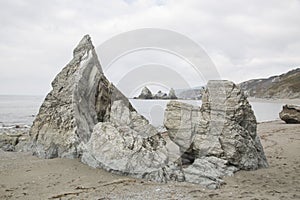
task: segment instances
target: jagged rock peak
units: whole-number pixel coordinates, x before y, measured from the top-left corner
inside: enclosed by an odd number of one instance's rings
[[[142,90],[142,91],[138,98],[143,99],[152,99],[153,97],[153,96],[150,90],[146,87],[145,86]]]
[[[169,92],[168,97],[171,99],[177,99],[177,97],[175,93],[175,91],[172,87]]]
[[[52,89],[46,97],[36,117],[30,130],[31,144],[31,151],[36,155],[43,158],[65,157],[72,158],[79,157],[81,153],[80,144],[86,142],[89,138],[92,130],[97,121],[98,112],[96,102],[96,97],[100,90],[109,90],[106,88],[110,85],[103,75],[100,63],[90,37],[86,34],[73,51],[73,58],[62,70],[55,78],[52,83]],[[99,88],[100,79],[106,87]],[[104,107],[107,105],[100,105]]]
[[[81,54],[79,55],[86,53],[86,51],[88,51],[94,49],[94,47],[91,40],[91,38],[88,34],[84,36],[76,47],[73,51],[73,56],[76,57],[76,55]]]

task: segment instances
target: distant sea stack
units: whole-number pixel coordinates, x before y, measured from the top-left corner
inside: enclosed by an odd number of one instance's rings
[[[153,99],[153,96],[150,90],[146,87],[145,86],[142,90],[141,94],[138,96],[138,99]]]
[[[144,87],[141,92],[141,94],[137,97],[134,98],[137,99],[178,99],[175,93],[175,90],[172,88],[170,89],[169,94],[165,93],[160,90],[154,95],[152,95],[152,92],[146,87]]]
[[[168,95],[170,99],[177,99],[177,97],[175,93],[175,91],[172,87],[169,92],[169,95]]]
[[[286,73],[278,76],[273,76],[268,78],[262,79],[255,79],[244,82],[239,84],[242,90],[250,97],[263,98],[286,99],[293,99],[300,98],[300,68],[297,68]]]

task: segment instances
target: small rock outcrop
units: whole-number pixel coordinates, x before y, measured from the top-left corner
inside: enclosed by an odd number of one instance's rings
[[[290,124],[300,123],[300,106],[292,105],[284,105],[282,110],[279,114],[280,118],[287,123]]]
[[[154,95],[154,99],[168,99],[168,95],[167,94],[162,92],[162,91],[159,90],[157,93],[157,94]]]
[[[23,146],[27,146],[26,145],[28,141],[28,133],[29,129],[28,127],[15,126],[15,127],[0,128],[0,149],[2,149],[4,151],[18,151],[23,149]]]
[[[177,99],[177,97],[175,93],[175,91],[172,87],[169,92],[168,97],[170,99]]]
[[[135,97],[135,99],[177,99],[177,97],[175,93],[175,90],[172,88],[170,89],[169,94],[165,93],[160,90],[154,95],[152,95],[151,91],[146,87],[144,87],[141,93],[138,97]]]
[[[203,103],[201,107],[194,106],[174,101],[170,101],[165,112],[165,125],[168,131],[162,135],[145,118],[136,111],[125,96],[105,77],[90,38],[87,34],[80,42],[73,52],[73,58],[70,62],[56,77],[52,83],[52,90],[46,97],[37,115],[29,132],[30,140],[28,148],[33,154],[43,158],[63,157],[68,158],[79,158],[83,163],[96,168],[102,168],[114,173],[163,182],[171,180],[178,181],[185,181],[204,185],[209,188],[217,188],[223,183],[222,176],[231,175],[236,171],[242,169],[250,170],[268,166],[259,138],[256,133],[256,119],[246,98],[236,85],[227,81],[210,81],[203,97]],[[150,89],[144,88],[140,96],[144,98],[153,98]],[[175,97],[175,92],[171,90],[169,96]],[[12,146],[16,143],[13,139]]]
[[[138,97],[138,99],[153,99],[153,96],[150,90],[146,87],[144,87],[141,92],[141,93]]]

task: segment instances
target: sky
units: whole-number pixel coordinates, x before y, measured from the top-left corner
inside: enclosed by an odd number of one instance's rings
[[[237,83],[250,79],[267,77],[283,73],[300,66],[300,0],[251,0],[247,1],[233,0],[220,1],[216,0],[116,0],[50,0],[0,0],[0,94],[15,94],[44,95],[52,89],[50,84],[56,75],[72,58],[72,52],[74,48],[85,34],[89,34],[92,38],[94,46],[100,45],[114,36],[137,29],[146,28],[154,28],[171,30],[187,37],[196,42],[207,54],[214,64],[221,78],[231,80]],[[108,77],[113,82],[120,82],[120,77],[115,74],[127,73],[133,62],[137,66],[144,66],[149,62],[142,59],[138,64],[135,59],[141,58],[137,51],[137,56],[132,55],[114,66],[114,70],[106,72]],[[179,71],[181,62],[173,57],[173,63],[177,63]],[[154,53],[150,53],[154,59],[159,57]],[[168,59],[164,52],[159,56]],[[197,81],[193,81],[193,86],[197,86]],[[122,65],[122,70],[117,68]]]

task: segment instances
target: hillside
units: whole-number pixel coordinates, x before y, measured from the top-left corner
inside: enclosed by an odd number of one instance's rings
[[[202,98],[202,94],[205,89],[202,85],[201,87],[197,88],[187,89],[180,89],[176,90],[176,94],[178,98],[183,99],[195,99],[200,100]]]
[[[247,95],[251,97],[262,98],[289,99],[300,98],[300,68],[297,68],[286,73],[278,76],[273,76],[268,78],[262,79],[255,79],[243,82],[239,84],[242,89]]]

